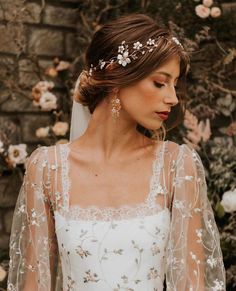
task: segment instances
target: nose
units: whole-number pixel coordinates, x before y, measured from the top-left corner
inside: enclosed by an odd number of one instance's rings
[[[166,92],[166,96],[164,98],[164,102],[170,105],[170,106],[174,106],[178,104],[179,102],[178,98],[177,97],[175,88],[174,86],[172,87],[167,91],[169,92]]]

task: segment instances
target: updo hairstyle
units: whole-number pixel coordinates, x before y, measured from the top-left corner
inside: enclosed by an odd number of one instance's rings
[[[74,99],[78,102],[89,108],[91,114],[98,104],[105,98],[109,96],[115,87],[122,88],[130,85],[141,80],[146,77],[170,58],[174,56],[179,56],[180,60],[180,76],[177,84],[178,88],[177,94],[179,101],[177,110],[172,110],[169,118],[174,120],[170,126],[166,129],[162,127],[162,134],[175,127],[182,121],[185,109],[185,103],[183,98],[185,94],[186,73],[188,69],[189,57],[186,51],[174,41],[169,41],[173,36],[169,30],[162,25],[157,24],[153,19],[146,15],[140,14],[131,14],[119,18],[106,24],[95,33],[90,44],[87,49],[85,58],[86,64],[86,69],[81,73],[79,85],[75,89]],[[92,71],[92,75],[89,74],[91,64],[98,67],[99,60],[109,61],[113,57],[118,55],[118,48],[124,40],[129,46],[131,52],[134,43],[138,41],[144,45],[150,39],[155,39],[161,36],[164,36],[158,40],[158,46],[151,52],[147,52],[129,63],[125,67],[115,62],[112,64],[112,68],[107,67],[102,69],[99,68]],[[138,129],[143,133],[147,131],[149,137],[160,137],[159,133],[144,128],[138,124]]]

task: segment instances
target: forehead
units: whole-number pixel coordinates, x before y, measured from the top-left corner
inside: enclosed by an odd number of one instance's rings
[[[178,56],[174,56],[168,59],[168,60],[164,62],[157,68],[151,73],[153,74],[157,74],[166,73],[166,75],[170,75],[176,78],[177,77],[179,76],[180,72],[180,58]]]

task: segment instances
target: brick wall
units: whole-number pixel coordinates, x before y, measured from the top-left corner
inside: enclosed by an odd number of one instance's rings
[[[35,131],[37,128],[51,124],[52,114],[47,112],[43,112],[33,105],[30,96],[31,87],[41,80],[39,71],[44,69],[52,63],[53,58],[57,57],[63,60],[72,61],[78,53],[78,45],[76,39],[78,20],[79,1],[75,0],[45,1],[45,7],[42,7],[42,1],[28,1],[23,5],[21,0],[10,0],[8,1],[0,0],[0,69],[2,73],[1,77],[8,81],[8,85],[0,85],[0,128],[7,127],[14,128],[14,134],[9,137],[13,143],[26,143],[28,146],[28,152],[31,152],[40,141],[35,135]],[[20,176],[13,175],[0,177],[0,249],[8,249],[9,239],[13,212],[18,193],[19,185],[21,181]],[[59,83],[56,89],[58,95],[63,94],[63,91]],[[22,7],[25,10],[18,15],[17,14]],[[23,25],[17,22],[23,17]]]

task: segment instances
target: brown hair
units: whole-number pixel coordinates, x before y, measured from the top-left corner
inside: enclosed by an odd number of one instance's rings
[[[175,116],[173,124],[169,125],[167,131],[177,126],[182,120],[184,114],[185,106],[183,98],[185,91],[185,79],[189,62],[189,57],[185,50],[173,41],[168,41],[173,36],[169,30],[162,25],[158,25],[153,19],[146,15],[140,14],[132,14],[123,16],[106,24],[95,33],[90,44],[87,49],[86,54],[86,70],[80,75],[80,84],[75,90],[75,100],[81,103],[89,108],[91,114],[98,104],[112,92],[115,87],[125,87],[141,80],[150,74],[154,70],[171,57],[176,55],[180,57],[180,75],[178,83],[178,90],[177,94],[179,99],[178,110],[174,109]],[[100,60],[107,61],[118,54],[118,48],[124,40],[131,47],[133,43],[138,41],[145,44],[149,38],[155,39],[161,36],[164,36],[158,40],[158,46],[150,53],[146,53],[124,67],[116,63],[113,63],[112,69],[101,69],[93,70],[91,77],[88,73],[91,65],[97,66]],[[138,130],[145,134],[144,131],[148,131],[148,135],[155,138],[160,138],[160,131],[151,131],[138,125]],[[162,126],[162,139],[165,139],[166,129]]]

